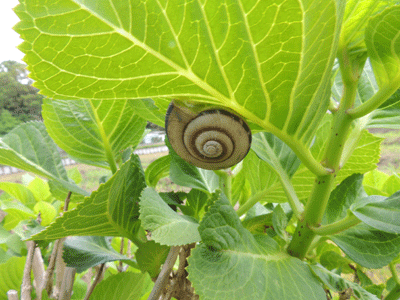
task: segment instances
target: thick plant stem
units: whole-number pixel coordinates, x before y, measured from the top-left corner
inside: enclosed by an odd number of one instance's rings
[[[352,69],[348,62],[346,53],[340,53],[344,56],[340,59],[344,84],[344,90],[342,99],[339,109],[335,114],[332,128],[322,163],[327,169],[333,169],[332,173],[327,175],[317,176],[304,211],[303,217],[299,221],[292,240],[288,247],[288,253],[293,256],[303,259],[306,255],[316,235],[312,228],[316,228],[320,226],[329,198],[331,192],[334,186],[334,181],[337,173],[341,168],[340,163],[342,152],[350,130],[352,119],[346,112],[353,104],[356,96],[358,80],[351,75]]]

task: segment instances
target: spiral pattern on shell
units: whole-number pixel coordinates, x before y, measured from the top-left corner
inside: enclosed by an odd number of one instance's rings
[[[242,160],[247,154],[250,148],[251,142],[251,132],[247,124],[239,117],[227,111],[219,109],[212,109],[196,114],[186,108],[181,107],[171,102],[167,112],[165,126],[169,142],[177,154],[186,161],[200,168],[212,170],[229,168]]]

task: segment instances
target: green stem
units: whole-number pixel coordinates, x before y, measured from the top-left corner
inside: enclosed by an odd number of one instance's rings
[[[232,176],[229,169],[227,170],[215,170],[214,173],[216,173],[219,177],[219,186],[220,188],[229,200],[231,203],[232,201]]]
[[[393,262],[389,264],[389,267],[393,278],[398,285],[400,285],[400,279],[397,273],[396,267],[396,263],[393,263]]]
[[[334,171],[330,174],[316,177],[313,187],[306,205],[303,218],[299,221],[292,240],[288,247],[288,252],[293,256],[303,259],[306,255],[316,235],[316,234],[311,228],[319,227],[326,209],[330,194],[334,186],[334,182],[336,175],[340,168],[340,161],[345,143],[347,139],[351,126],[352,120],[346,112],[354,103],[357,90],[357,77],[352,75],[353,69],[349,60],[349,57],[346,51],[342,51],[339,55],[339,59],[344,86],[343,94],[339,108],[335,114],[332,129],[325,152],[324,158],[322,162],[325,167]]]
[[[265,189],[267,190],[260,191],[255,194],[244,204],[237,210],[237,214],[239,217],[246,213],[249,209],[253,207],[256,203],[262,199],[264,199],[268,193],[269,189]]]
[[[93,114],[95,118],[97,127],[98,127],[102,140],[105,150],[106,157],[111,169],[113,175],[116,173],[118,168],[117,167],[114,156],[111,149],[108,139],[101,121],[100,120],[95,108],[91,100],[89,100],[89,102],[93,111]]]
[[[365,102],[357,107],[349,109],[347,112],[352,119],[360,118],[368,114],[379,107],[383,103],[400,88],[400,75],[396,77],[388,84],[379,89],[378,92]]]
[[[317,235],[324,236],[333,235],[341,232],[360,223],[361,221],[356,217],[352,214],[351,214],[349,215],[348,215],[344,218],[336,222],[332,223],[328,225],[312,228],[310,229],[313,230]]]
[[[300,217],[303,212],[303,207],[299,199],[298,198],[290,179],[287,175],[284,170],[280,170],[278,174],[281,183],[287,197],[288,201],[289,204],[293,211],[293,212],[297,218],[301,218]]]

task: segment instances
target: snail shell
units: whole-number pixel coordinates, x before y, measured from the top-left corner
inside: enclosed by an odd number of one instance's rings
[[[242,160],[247,154],[250,148],[251,142],[251,132],[247,124],[239,117],[227,111],[219,109],[215,109],[207,110],[197,114],[187,108],[179,106],[171,102],[166,115],[165,126],[168,139],[172,147],[178,155],[186,161],[198,167],[205,169],[213,170],[229,168]]]

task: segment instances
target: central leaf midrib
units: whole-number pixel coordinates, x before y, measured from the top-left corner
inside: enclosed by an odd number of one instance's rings
[[[117,170],[117,168],[112,151],[111,147],[106,134],[102,123],[93,104],[92,100],[88,100],[89,102],[94,115],[96,124],[98,129],[101,136],[105,151],[105,154],[113,174],[115,174]]]

